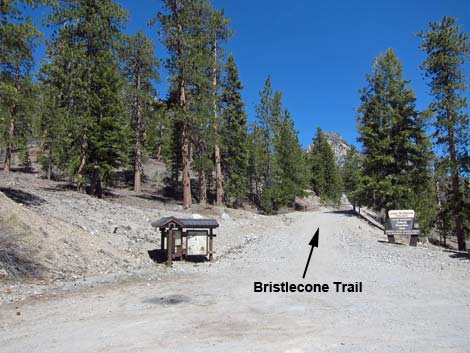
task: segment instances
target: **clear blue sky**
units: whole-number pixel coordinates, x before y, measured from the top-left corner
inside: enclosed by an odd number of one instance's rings
[[[420,110],[426,107],[430,100],[427,87],[419,67],[426,56],[418,49],[421,40],[415,35],[422,29],[427,28],[429,21],[440,20],[444,15],[456,17],[465,32],[470,33],[470,0],[390,0],[386,1],[370,0],[315,1],[303,0],[286,1],[274,0],[212,0],[218,9],[224,8],[226,16],[232,19],[231,25],[234,35],[224,49],[234,54],[244,86],[243,95],[250,121],[254,119],[254,106],[259,100],[258,93],[262,88],[268,74],[270,74],[274,88],[283,92],[284,106],[292,113],[301,142],[305,146],[310,143],[316,127],[338,132],[350,143],[356,143],[356,109],[359,104],[358,90],[365,85],[365,74],[369,71],[373,58],[389,48],[393,48],[404,66],[405,78],[410,79],[417,96],[417,105]],[[158,42],[156,30],[148,27],[147,22],[160,8],[160,0],[118,0],[129,12],[129,21],[126,31],[132,34],[141,29],[153,39],[156,45],[156,55],[161,58],[166,55],[165,50]],[[159,84],[160,95],[166,96],[166,82]],[[162,70],[162,79],[166,80],[166,73]],[[38,50],[39,58],[43,50]]]

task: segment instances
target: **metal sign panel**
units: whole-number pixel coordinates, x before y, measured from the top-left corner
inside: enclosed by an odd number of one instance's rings
[[[415,213],[413,210],[390,210],[389,213],[389,217],[390,225],[393,231],[405,232],[406,231],[411,231],[413,228]],[[399,234],[398,232],[394,234]]]
[[[207,255],[208,252],[207,245],[208,234],[207,231],[201,230],[192,230],[187,232],[187,255]]]
[[[415,213],[414,210],[390,210],[388,213],[390,219],[399,218],[413,218],[415,217]]]
[[[174,245],[177,246],[182,246],[182,237],[181,230],[173,230],[174,241]]]
[[[390,219],[390,223],[393,230],[405,231],[406,230],[412,230],[413,226],[414,220],[413,218],[397,218],[393,219]]]
[[[420,231],[419,229],[403,230],[395,230],[391,229],[393,230],[385,230],[385,234],[388,235],[420,235]]]

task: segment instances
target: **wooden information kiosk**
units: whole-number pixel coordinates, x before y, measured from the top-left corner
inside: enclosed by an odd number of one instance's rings
[[[173,259],[184,259],[188,256],[206,256],[210,262],[213,258],[213,238],[217,236],[212,231],[219,226],[218,222],[214,219],[184,219],[172,217],[166,217],[152,223],[152,226],[159,229],[161,233],[161,251],[167,250],[167,265],[171,267]]]

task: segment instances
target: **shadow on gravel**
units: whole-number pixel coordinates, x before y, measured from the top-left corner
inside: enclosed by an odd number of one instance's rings
[[[59,184],[49,187],[41,187],[42,190],[54,192],[59,191],[76,191],[77,188],[76,185],[72,184]]]
[[[26,166],[24,167],[13,167],[10,169],[12,173],[13,172],[18,172],[28,174],[33,174],[37,172],[32,168],[30,166]]]
[[[37,206],[42,204],[46,202],[45,200],[37,196],[30,193],[15,189],[9,188],[0,188],[0,191],[4,193],[7,197],[18,203],[24,204],[28,206]]]
[[[143,194],[139,195],[136,195],[136,197],[147,200],[152,201],[158,201],[164,203],[168,203],[173,200],[169,198],[161,195],[155,194]]]
[[[160,297],[148,298],[144,299],[143,303],[162,305],[164,306],[181,304],[184,303],[188,303],[191,301],[190,297],[184,295],[180,295],[176,294],[177,295],[171,295]]]
[[[350,209],[346,210],[342,210],[328,211],[324,213],[341,214],[346,215],[352,217],[352,216],[356,216],[356,212],[354,210]]]
[[[167,250],[155,249],[153,250],[149,250],[148,253],[150,258],[155,262],[159,263],[163,263],[167,261]],[[186,256],[184,260],[184,261],[196,263],[206,262],[208,261],[207,257],[203,256],[191,255],[193,256]]]
[[[392,245],[397,245],[404,246],[409,244],[402,243],[397,241],[395,243],[391,243],[385,240],[378,240],[379,243],[382,243]]]
[[[60,184],[52,186],[45,187],[41,187],[42,190],[52,192],[76,191],[77,191],[77,187],[75,184],[65,183],[64,184]],[[102,197],[102,199],[118,199],[122,198],[122,196],[113,192],[113,190],[109,188],[103,188]],[[91,196],[90,187],[91,186],[86,186],[85,188],[86,194]]]
[[[445,252],[450,253],[449,256],[449,257],[462,260],[469,260],[470,262],[470,252],[459,251],[451,250],[442,250]]]
[[[7,234],[0,233],[0,268],[3,268],[7,273],[9,278],[15,281],[18,281],[22,279],[39,279],[43,278],[43,273],[45,272],[45,268],[32,259],[32,253],[31,249],[27,249],[23,246],[18,246],[18,243],[12,242]]]

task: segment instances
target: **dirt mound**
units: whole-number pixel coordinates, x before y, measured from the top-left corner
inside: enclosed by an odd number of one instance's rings
[[[80,228],[56,219],[47,219],[10,198],[6,196],[14,194],[0,191],[0,276],[13,280],[26,279],[56,279],[98,273],[105,268],[118,267],[123,256],[117,251],[106,243]]]
[[[301,211],[305,211],[318,210],[322,205],[322,203],[319,197],[311,190],[305,190],[305,195],[303,198],[297,197],[295,198],[294,207],[296,210]]]

